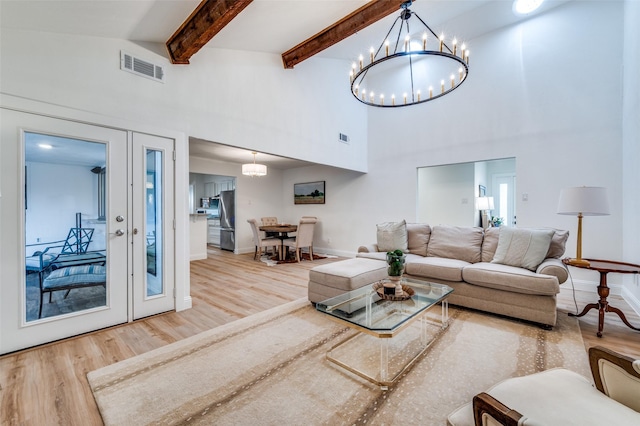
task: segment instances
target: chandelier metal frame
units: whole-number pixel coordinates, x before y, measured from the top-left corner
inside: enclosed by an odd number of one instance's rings
[[[469,68],[469,51],[462,46],[460,50],[462,56],[457,56],[457,40],[453,40],[453,50],[445,43],[443,35],[439,36],[414,12],[409,9],[413,1],[407,1],[401,5],[400,15],[396,18],[384,39],[375,53],[371,50],[371,62],[364,66],[362,54],[359,59],[360,67],[353,63],[350,76],[351,90],[352,95],[360,102],[371,106],[386,108],[400,107],[414,105],[432,101],[450,93],[461,85],[467,79]],[[409,56],[408,62],[410,77],[410,92],[405,93],[402,100],[397,103],[394,96],[385,104],[383,93],[377,101],[373,93],[368,94],[362,84],[367,74],[375,67],[385,62]],[[432,87],[428,87],[428,92],[421,96],[420,89],[427,90],[427,88],[416,88],[414,82],[414,57],[423,55],[445,58],[456,62],[459,66],[457,80],[454,74],[451,75],[449,84],[445,84],[445,80],[441,79],[440,90],[435,94]],[[423,37],[423,50],[412,50],[409,41],[405,38],[404,50],[398,50],[401,45],[400,37],[406,27],[406,37],[410,36],[409,20],[414,16],[439,43],[439,50],[427,50],[426,31]],[[400,24],[395,41],[393,53],[389,54],[389,37],[400,20]],[[384,46],[386,54],[378,57]]]

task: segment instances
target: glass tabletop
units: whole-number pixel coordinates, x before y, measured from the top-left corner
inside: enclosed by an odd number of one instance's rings
[[[326,300],[316,304],[316,310],[342,320],[352,325],[376,332],[386,332],[394,330],[444,299],[454,290],[450,287],[442,284],[402,277],[401,285],[410,287],[414,291],[413,295],[405,300],[391,300],[383,298],[374,288],[386,281],[374,283]]]

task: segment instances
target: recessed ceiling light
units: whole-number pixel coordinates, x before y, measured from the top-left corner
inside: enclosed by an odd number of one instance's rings
[[[52,145],[45,143],[39,143],[38,146],[39,147],[43,149],[52,149],[53,147]]]
[[[532,13],[540,7],[544,0],[514,0],[513,7],[513,12],[518,15],[524,15]]]

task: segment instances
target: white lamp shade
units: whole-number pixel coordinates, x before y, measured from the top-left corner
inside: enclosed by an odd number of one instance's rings
[[[242,164],[242,174],[249,176],[263,176],[267,175],[267,169],[266,165],[253,163]]]
[[[476,208],[479,210],[493,210],[494,208],[494,201],[493,197],[489,197],[483,196],[485,197],[477,197],[476,200]]]
[[[593,216],[610,215],[609,206],[606,188],[602,187],[574,187],[563,189],[560,195],[557,213],[565,215],[572,215],[576,216],[581,213],[584,216]]]

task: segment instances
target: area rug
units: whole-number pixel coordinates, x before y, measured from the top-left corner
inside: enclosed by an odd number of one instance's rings
[[[124,361],[90,372],[87,376],[105,425],[187,424],[254,425],[309,424],[313,425],[396,424],[444,425],[448,414],[471,399],[475,394],[506,378],[524,375],[555,367],[566,367],[590,378],[587,357],[577,320],[559,312],[558,325],[549,331],[527,323],[450,306],[449,326],[443,331],[440,327],[429,327],[429,333],[439,336],[414,366],[400,377],[396,385],[385,391],[327,361],[326,354],[331,347],[354,332],[314,309],[305,298],[225,325]],[[368,336],[362,340],[363,346],[351,354],[364,363],[378,361],[377,340]],[[391,340],[395,344],[413,332],[410,327]],[[390,357],[392,364],[401,351]],[[437,306],[432,314],[440,314]]]

